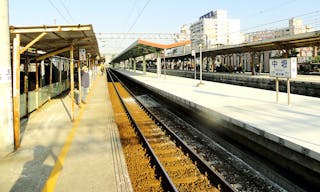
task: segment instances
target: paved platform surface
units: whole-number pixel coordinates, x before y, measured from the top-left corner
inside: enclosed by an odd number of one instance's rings
[[[276,93],[273,91],[233,85],[207,81],[203,81],[203,85],[197,86],[199,80],[192,79],[173,76],[165,76],[162,74],[160,80],[155,73],[148,73],[144,76],[141,71],[134,72],[119,70],[123,73],[143,83],[174,95],[179,98],[189,101],[218,113],[224,118],[247,129],[252,131],[263,130],[270,139],[274,139],[276,142],[280,142],[296,151],[305,153],[311,157],[320,161],[320,98],[291,94],[291,104],[287,106],[287,93],[279,93],[279,104],[276,103]]]
[[[107,89],[106,82],[106,77],[99,76],[95,81],[89,94],[87,103],[80,108],[76,104],[76,119],[72,124],[71,119],[71,99],[69,95],[66,95],[53,99],[36,111],[32,113],[28,119],[23,123],[23,128],[21,148],[15,152],[0,160],[0,191],[4,192],[8,191],[17,192],[56,191],[72,192],[105,191],[132,191],[119,138]]]

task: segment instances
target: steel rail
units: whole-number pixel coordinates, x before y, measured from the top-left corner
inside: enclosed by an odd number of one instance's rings
[[[110,72],[108,69],[107,71],[117,94],[124,109],[128,115],[129,120],[130,120],[137,132],[139,136],[149,155],[151,156],[152,162],[157,168],[155,169],[157,173],[158,176],[162,178],[161,181],[165,191],[169,191],[178,192],[178,190],[172,181],[168,174],[159,160],[156,155],[149,143],[143,134],[140,128],[136,122],[133,118],[132,115],[128,109],[120,95],[120,94],[114,83],[114,81],[112,77],[113,74],[117,79],[118,79],[113,73],[112,76]]]

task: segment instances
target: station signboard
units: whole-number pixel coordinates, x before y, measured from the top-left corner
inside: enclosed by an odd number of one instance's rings
[[[297,58],[295,57],[291,58],[286,58],[274,59],[270,59],[269,63],[270,69],[270,77],[287,78],[296,78],[297,76]]]
[[[79,60],[81,61],[85,61],[86,59],[86,50],[84,49],[79,49]]]

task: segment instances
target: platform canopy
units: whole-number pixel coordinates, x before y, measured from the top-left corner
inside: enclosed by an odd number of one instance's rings
[[[258,52],[274,50],[293,49],[291,48],[307,47],[320,46],[320,31],[315,31],[313,32],[303,33],[271,39],[262,40],[258,41],[233,45],[223,45],[219,47],[207,49],[202,49],[202,54],[207,55],[221,55],[234,54],[250,52]],[[173,55],[166,58],[174,58],[179,57],[183,58],[187,56],[191,55],[190,51],[189,53]],[[196,50],[198,54],[200,50]]]
[[[182,41],[170,44],[161,44],[147,41],[143,40],[137,40],[126,49],[122,52],[110,62],[113,63],[118,63],[118,62],[126,60],[130,58],[135,58],[141,56],[150,54],[158,52],[162,50],[186,45],[191,43],[191,41],[190,40]]]
[[[20,34],[20,42],[22,47],[26,49],[30,47],[39,50],[44,51],[46,56],[58,54],[68,57],[69,51],[72,44],[74,47],[74,58],[77,59],[78,57],[78,48],[85,48],[87,53],[89,53],[93,56],[100,56],[98,45],[94,31],[92,25],[78,25],[62,25],[48,26],[44,25],[40,26],[24,26],[20,27],[14,26],[10,26],[11,42],[13,42],[13,38],[15,38],[16,34]]]

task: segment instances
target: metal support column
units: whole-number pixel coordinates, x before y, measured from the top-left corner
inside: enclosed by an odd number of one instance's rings
[[[143,74],[146,74],[146,62],[145,55],[143,55]]]
[[[157,52],[157,78],[159,79],[161,76],[161,63],[160,56],[160,52]]]
[[[50,60],[50,64],[49,79],[49,101],[51,99],[52,95],[52,72],[53,68],[52,64],[53,66],[52,61],[52,57]]]
[[[255,75],[255,69],[254,66],[255,68],[254,63],[254,57],[255,53],[253,52],[250,53],[251,58],[250,62],[251,74],[254,75]]]
[[[134,57],[133,59],[133,69],[135,73],[136,71],[136,61]]]
[[[74,67],[73,52],[74,48],[72,44],[70,47],[70,86],[71,100],[72,112],[71,117],[72,115],[72,121],[74,121],[75,117],[74,102],[75,104],[74,93]]]
[[[38,109],[39,105],[39,73],[38,66],[38,62],[35,63],[36,67],[36,74],[34,75],[36,75],[35,79],[36,77],[36,81],[35,94],[35,99],[36,109]]]
[[[25,106],[25,111],[28,117],[29,111],[29,67],[30,63],[29,54],[30,53],[26,52],[26,60],[24,64],[24,90],[25,98],[25,102],[26,108]]]
[[[211,66],[212,72],[215,72],[215,64],[216,58],[213,54],[211,57]]]
[[[81,61],[78,61],[77,67],[78,77],[78,99],[77,101],[80,106],[81,106],[82,93],[81,80]]]

